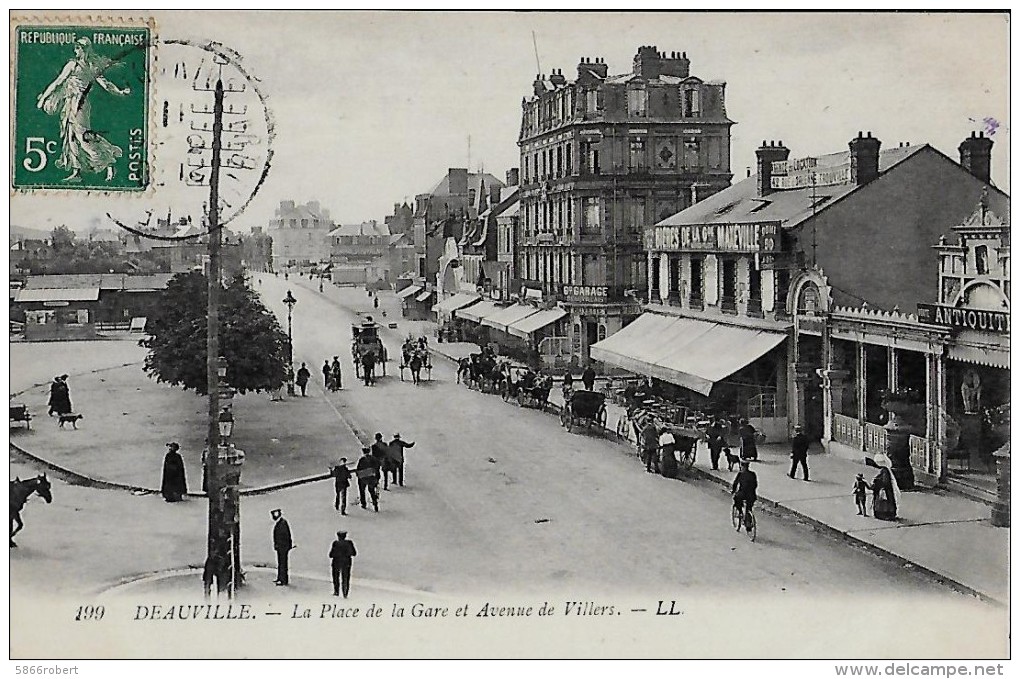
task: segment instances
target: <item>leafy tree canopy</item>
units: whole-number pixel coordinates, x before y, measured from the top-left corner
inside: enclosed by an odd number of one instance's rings
[[[148,336],[138,343],[149,350],[144,365],[145,372],[157,380],[205,395],[207,391],[206,357],[208,284],[206,276],[198,272],[176,275],[163,293],[157,314],[149,318],[146,328]],[[229,281],[220,298],[220,354],[227,359],[228,368],[226,381],[239,392],[275,390],[284,383],[286,375],[287,339],[276,318],[262,303],[257,294],[250,288],[241,274]]]

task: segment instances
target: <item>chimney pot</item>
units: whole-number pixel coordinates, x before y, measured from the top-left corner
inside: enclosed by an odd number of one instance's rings
[[[857,138],[863,138],[863,131],[859,131],[857,136],[859,137]]]
[[[687,57],[686,52],[683,52],[682,54],[682,58],[686,59]]]

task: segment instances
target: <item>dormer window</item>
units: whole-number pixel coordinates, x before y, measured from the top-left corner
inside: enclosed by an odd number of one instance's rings
[[[642,87],[635,87],[628,90],[628,111],[631,116],[642,117],[646,116],[647,102],[647,91]]]
[[[683,98],[683,113],[684,117],[700,117],[701,111],[700,93],[698,89],[687,89],[682,92]]]

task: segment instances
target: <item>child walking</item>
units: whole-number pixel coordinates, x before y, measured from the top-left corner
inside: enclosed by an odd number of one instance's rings
[[[866,505],[867,492],[872,487],[866,482],[862,473],[858,473],[853,486],[853,493],[858,510],[858,515],[867,516]]]

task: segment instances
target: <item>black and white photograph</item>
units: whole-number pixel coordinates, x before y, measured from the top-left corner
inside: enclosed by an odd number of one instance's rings
[[[1002,675],[1010,657],[1010,12],[584,11],[12,10],[10,17],[9,283],[10,661],[27,673],[68,673],[73,660],[684,659],[705,672],[785,670],[783,676]]]

